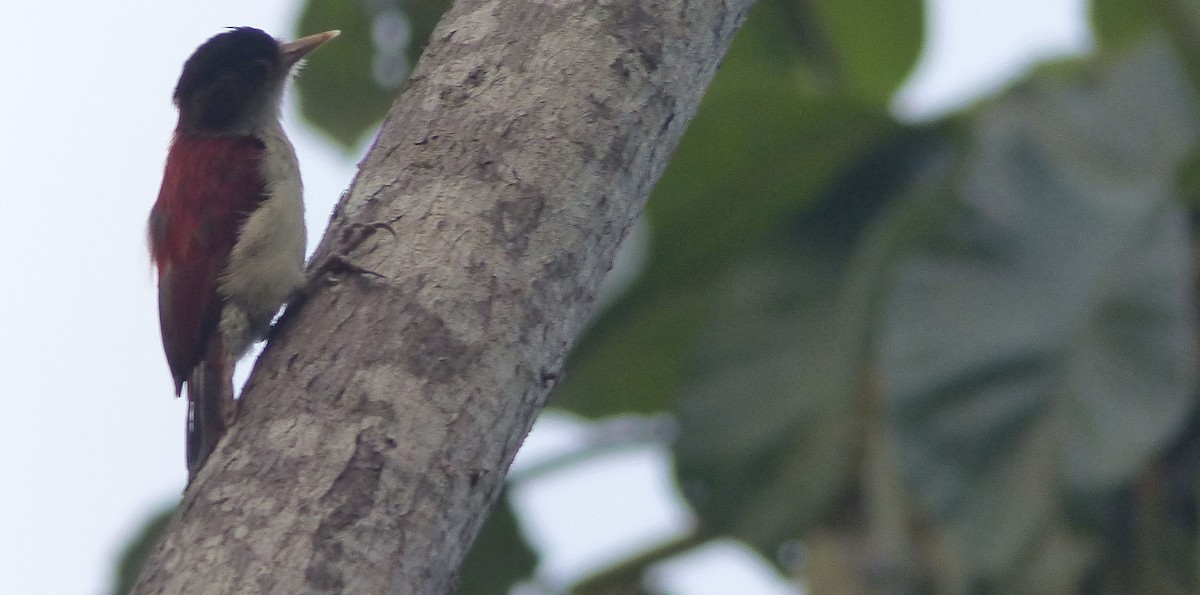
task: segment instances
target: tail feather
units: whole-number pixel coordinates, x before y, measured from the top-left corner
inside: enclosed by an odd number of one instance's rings
[[[211,340],[206,358],[193,371],[187,383],[188,409],[188,419],[186,453],[189,481],[193,480],[228,428],[234,422],[235,408],[232,381],[233,363],[224,350],[219,336]]]

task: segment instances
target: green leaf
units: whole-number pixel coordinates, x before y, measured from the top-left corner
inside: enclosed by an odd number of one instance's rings
[[[423,49],[434,26],[451,4],[450,0],[383,0],[376,2],[330,0],[308,0],[296,26],[299,35],[339,28],[342,36],[312,54],[297,82],[302,115],[345,149],[354,149],[364,135],[373,131],[406,81],[409,72]]]
[[[777,228],[778,222],[808,205],[842,167],[864,155],[871,145],[895,131],[891,118],[883,109],[814,96],[798,87],[784,72],[768,65],[779,61],[771,39],[777,34],[771,21],[756,11],[733,43],[728,60],[723,64],[646,207],[651,229],[651,257],[644,274],[651,286],[699,286],[718,276],[723,267]]]
[[[733,72],[715,82],[647,206],[647,215],[651,225],[651,256],[643,275],[652,286],[695,286],[713,279],[723,268],[771,233],[782,219],[803,209],[843,166],[862,156],[873,144],[896,129],[886,113],[838,102],[810,100],[780,80]]]
[[[146,559],[164,532],[177,507],[174,503],[152,515],[142,526],[137,533],[125,546],[119,558],[116,574],[112,591],[112,595],[124,595],[130,592],[138,579]]]
[[[407,18],[411,31],[409,43],[406,51],[410,64],[415,64],[426,46],[433,30],[444,14],[453,4],[453,0],[394,0]]]
[[[857,474],[858,446],[865,428],[862,413],[870,362],[865,335],[875,312],[881,268],[880,248],[892,243],[896,227],[906,227],[902,205],[891,205],[897,187],[907,182],[943,145],[944,132],[931,129],[902,132],[844,173],[815,208],[738,265],[722,282],[679,409],[680,435],[675,448],[677,477],[706,528],[743,539],[772,560],[782,544],[797,538],[823,518],[842,497]]]
[[[1157,26],[1158,10],[1154,5],[1156,0],[1091,0],[1089,17],[1098,45],[1107,50],[1124,50],[1146,39],[1147,35]]]
[[[796,251],[784,249],[750,257],[720,290],[714,318],[701,342],[701,357],[679,407],[681,429],[675,452],[679,483],[706,527],[750,543],[769,557],[787,540],[797,538],[823,514],[844,490],[853,473],[858,430],[853,418],[857,400],[844,391],[861,370],[846,370],[837,332],[841,317],[835,300],[845,264],[834,259],[794,258]]]
[[[805,83],[805,76],[813,80],[807,81],[814,90],[821,88],[812,84],[825,77],[824,64],[817,69],[821,74],[813,73],[812,50],[806,43],[812,37],[797,34],[795,21],[790,18],[789,7],[785,2],[778,0],[765,0],[754,5],[728,51],[722,63],[722,70],[758,69],[767,77],[795,77]]]
[[[458,595],[489,595],[507,593],[516,585],[531,578],[538,563],[538,556],[525,540],[519,528],[516,516],[505,494],[501,494],[460,570]]]
[[[1176,181],[1179,189],[1181,201],[1193,212],[1200,211],[1200,143],[1180,162],[1176,175]]]
[[[365,134],[374,130],[397,93],[398,87],[385,88],[373,74],[376,58],[376,50],[372,37],[374,18],[368,11],[366,2],[334,0],[309,0],[297,24],[297,30],[302,34],[340,28],[341,36],[312,54],[296,82],[302,116],[346,150],[354,148]],[[403,59],[398,51],[383,60]]]
[[[755,6],[735,46],[730,51],[726,61],[752,61],[787,75],[789,82],[816,96],[838,96],[873,105],[884,106],[915,66],[923,45],[924,21],[924,1],[920,0],[764,0]]]
[[[1101,496],[1128,484],[1179,430],[1194,405],[1195,327],[1188,217],[1175,197],[1174,170],[1196,140],[1197,120],[1184,78],[1168,49],[1157,43],[1091,77],[1023,85],[977,114],[972,142],[955,172],[945,178],[940,201],[952,211],[934,235],[914,244],[899,257],[878,343],[880,374],[897,426],[899,452],[911,488],[962,550],[970,576],[998,578],[1025,557],[1051,521],[1071,504],[1086,509]]]
[[[886,104],[917,63],[923,44],[924,20],[924,0],[782,0],[819,22],[832,60],[839,66],[839,74],[843,85],[855,95],[864,97],[880,105]]]
[[[572,354],[563,381],[549,402],[550,406],[590,418],[600,418],[622,413],[649,414],[671,410],[676,392],[682,381],[687,356],[708,311],[708,297],[699,291],[681,291],[650,294],[636,290],[621,302],[601,315]]]

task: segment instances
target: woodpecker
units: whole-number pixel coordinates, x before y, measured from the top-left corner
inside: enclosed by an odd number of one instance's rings
[[[172,97],[179,117],[168,152],[161,189],[149,215],[148,234],[150,253],[157,275],[160,325],[164,350],[178,396],[186,385],[188,404],[186,459],[190,483],[237,414],[232,381],[233,367],[255,341],[263,339],[279,309],[304,283],[305,226],[303,216],[302,185],[296,154],[280,123],[280,101],[290,72],[308,54],[340,33],[334,30],[283,43],[255,28],[240,27],[218,34],[200,45],[185,63]]]

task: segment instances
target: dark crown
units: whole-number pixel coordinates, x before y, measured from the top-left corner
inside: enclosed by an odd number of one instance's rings
[[[212,37],[197,48],[185,63],[173,96],[174,101],[181,110],[187,110],[201,127],[220,127],[232,124],[254,96],[268,81],[279,76],[282,66],[278,42],[266,32],[250,27],[238,27]]]

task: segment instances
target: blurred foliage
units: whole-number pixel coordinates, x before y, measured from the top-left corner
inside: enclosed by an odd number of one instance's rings
[[[887,202],[916,171],[939,159],[947,146],[938,128],[900,130],[871,154],[853,163],[822,194],[815,205],[800,212],[714,285],[712,313],[695,350],[678,409],[682,429],[675,450],[678,474],[686,494],[713,531],[729,534],[772,553],[811,528],[836,505],[853,481],[864,426],[864,406],[860,398],[868,365],[865,339],[878,298],[877,277],[880,273],[878,248],[890,245],[903,217]],[[890,228],[874,224],[888,218]]]
[[[1190,92],[1166,44],[1154,43],[1074,80],[1029,81],[978,113],[972,123],[972,140],[932,198],[950,203],[939,225],[898,252],[876,345],[877,371],[897,434],[896,451],[917,498],[960,548],[969,575],[1001,580],[1029,554],[1051,522],[1079,520],[1071,528],[1082,531],[1104,520],[1089,518],[1116,491],[1130,484],[1181,430],[1194,406],[1196,328],[1189,223],[1172,181],[1174,169],[1198,138]]]
[[[647,208],[652,243],[641,275],[580,342],[552,405],[591,417],[669,410],[682,423],[674,449],[678,482],[701,520],[701,534],[740,538],[816,592],[1149,592],[1168,584],[1178,592],[1197,591],[1196,469],[1176,466],[1169,474],[1188,478],[1146,486],[1147,475],[1179,441],[1189,442],[1195,405],[1196,333],[1192,233],[1185,207],[1196,195],[1196,104],[1182,62],[1161,39],[1160,10],[1099,1],[1093,13],[1105,52],[1096,58],[1046,66],[996,98],[924,126],[897,123],[848,76],[820,75],[838,62],[821,46],[834,37],[807,32],[788,52],[786,31],[813,25],[813,4],[767,1],[752,14]],[[804,565],[783,554],[804,549]]]
[[[525,540],[506,494],[502,493],[480,532],[462,568],[458,590],[458,595],[488,595],[507,592],[514,586],[532,576],[538,561],[538,554]]]
[[[298,36],[333,29],[342,30],[338,40],[325,46],[306,60],[304,72],[296,81],[303,116],[345,150],[354,150],[364,136],[374,131],[404,83],[442,13],[453,3],[449,0],[308,0],[296,26]]]
[[[1092,29],[1099,45],[1103,48],[1111,50],[1124,50],[1143,40],[1156,29],[1157,11],[1155,5],[1156,0],[1137,1],[1123,0],[1092,0],[1089,13]]]
[[[781,18],[792,34],[791,43],[804,55],[808,73],[813,82],[835,93],[851,93],[876,104],[885,105],[914,66],[922,47],[924,24],[924,4],[922,0],[859,0],[852,2],[841,0],[766,0],[775,4]]]
[[[1091,0],[1097,55],[1036,68],[1026,79],[982,103],[920,126],[896,121],[887,105],[916,62],[925,36],[921,0],[760,0],[740,33],[646,208],[650,242],[635,282],[597,317],[574,351],[551,406],[591,419],[650,413],[679,420],[673,447],[678,482],[699,519],[695,534],[637,553],[582,583],[594,592],[645,591],[640,577],[657,562],[711,538],[732,537],[747,543],[813,593],[1180,593],[1200,591],[1200,413],[1196,408],[1197,278],[1194,261],[1200,187],[1199,149],[1200,10],[1193,0]],[[308,0],[297,30],[343,29],[343,39],[315,54],[298,88],[305,116],[344,147],[352,147],[379,122],[448,0]],[[463,570],[463,592],[500,592],[532,574],[537,558],[522,538],[510,509],[500,505]]]
[[[118,558],[118,566],[115,574],[113,587],[111,591],[112,595],[124,595],[130,592],[138,579],[141,569],[146,559],[166,528],[177,506],[173,504],[157,512],[149,518],[125,547]]]

